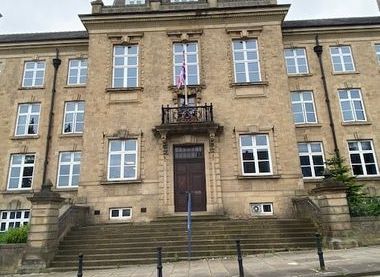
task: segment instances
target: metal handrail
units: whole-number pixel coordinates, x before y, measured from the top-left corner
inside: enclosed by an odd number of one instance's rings
[[[162,124],[174,124],[195,123],[209,123],[213,122],[213,108],[212,104],[208,105],[206,104],[202,106],[188,106],[176,107],[162,106]]]

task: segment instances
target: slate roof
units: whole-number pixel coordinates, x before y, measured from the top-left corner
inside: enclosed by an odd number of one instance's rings
[[[44,41],[65,40],[88,39],[88,33],[85,31],[70,31],[68,32],[60,32],[38,33],[30,33],[16,34],[0,35],[0,43],[5,43],[26,42],[35,42]]]
[[[360,25],[375,25],[380,24],[380,16],[376,17],[367,17],[345,18],[326,19],[308,20],[286,21],[283,22],[283,29],[293,29],[327,27],[340,27]],[[88,39],[88,33],[85,31],[71,31],[67,32],[61,32],[39,33],[10,34],[6,35],[0,35],[0,43],[10,43],[33,42],[46,41],[65,40]]]
[[[325,19],[307,20],[285,21],[284,20],[283,25],[283,29],[303,28],[320,27],[333,27],[363,25],[375,25],[380,24],[380,16],[376,17],[362,17],[340,18]]]

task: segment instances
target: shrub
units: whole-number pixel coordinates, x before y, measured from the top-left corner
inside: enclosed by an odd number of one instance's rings
[[[380,198],[376,197],[369,197],[362,191],[363,185],[357,183],[356,177],[351,175],[351,171],[349,167],[345,163],[344,159],[337,153],[326,162],[328,168],[330,172],[331,176],[334,180],[339,181],[345,184],[347,188],[347,199],[351,216],[355,217],[364,216],[380,216]]]
[[[7,231],[4,236],[5,238],[5,242],[8,243],[26,243],[27,241],[28,236],[29,226],[26,225],[19,228],[12,228]]]

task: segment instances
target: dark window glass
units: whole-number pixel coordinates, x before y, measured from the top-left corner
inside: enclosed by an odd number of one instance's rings
[[[112,213],[112,217],[119,217],[119,210],[112,210],[111,215]]]
[[[2,215],[2,219],[7,219],[7,212],[3,212]]]
[[[243,163],[244,169],[244,173],[255,173],[255,163],[253,162],[245,162]]]
[[[301,165],[310,165],[310,160],[308,156],[300,156],[300,161]]]
[[[377,175],[377,170],[375,165],[373,164],[371,165],[366,165],[367,174],[370,175]]]
[[[266,212],[271,212],[272,211],[271,206],[271,205],[266,204],[264,205],[263,206],[263,211]]]
[[[130,209],[123,209],[122,214],[123,217],[129,217],[130,215]]]
[[[312,172],[310,167],[302,167],[302,173],[304,177],[312,177]]]
[[[352,168],[353,166],[353,171],[354,175],[363,175],[363,169],[361,165],[353,165]]]
[[[10,219],[15,219],[16,213],[17,212],[10,212]]]
[[[259,172],[262,173],[266,173],[270,172],[270,169],[269,162],[265,161],[266,162],[259,162]]]

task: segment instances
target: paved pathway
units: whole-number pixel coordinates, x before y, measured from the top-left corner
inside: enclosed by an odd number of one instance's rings
[[[244,257],[244,263],[245,277],[282,277],[337,276],[376,276],[380,277],[380,246],[376,247],[367,247],[344,250],[331,251],[329,250],[325,251],[326,271],[320,273],[319,268],[318,256],[315,251],[290,252],[282,253],[266,254]],[[194,261],[190,263],[186,262],[181,262],[164,264],[163,277],[231,277],[238,276],[238,265],[236,259],[228,258],[223,259]],[[83,277],[153,277],[157,276],[155,265],[145,265],[143,266],[130,266],[116,269],[98,270],[84,270]],[[77,277],[77,272],[66,272],[64,273],[53,273],[18,275],[7,275],[22,277],[26,276],[43,277]]]

